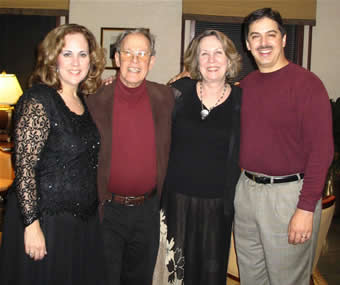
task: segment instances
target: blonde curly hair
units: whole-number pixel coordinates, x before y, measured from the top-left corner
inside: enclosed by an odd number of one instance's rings
[[[58,76],[57,67],[57,59],[65,44],[65,36],[69,34],[76,34],[78,33],[83,35],[87,41],[89,47],[90,65],[89,71],[85,79],[79,84],[78,89],[81,93],[88,94],[94,93],[101,84],[101,76],[106,64],[104,51],[98,44],[93,34],[86,27],[76,24],[65,24],[57,27],[48,33],[39,46],[36,64],[35,68],[29,80],[29,87],[36,83],[43,83],[58,90],[62,89],[61,83]]]

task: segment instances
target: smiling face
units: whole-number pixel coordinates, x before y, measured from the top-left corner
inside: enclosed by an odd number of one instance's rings
[[[155,57],[150,55],[151,53],[150,48],[150,44],[148,40],[143,34],[136,33],[127,35],[122,42],[120,48],[120,53],[116,52],[115,57],[116,63],[119,68],[120,66],[120,79],[124,85],[130,88],[134,88],[139,86],[143,81],[146,77],[148,73],[151,69],[154,63]]]
[[[210,82],[214,82],[225,81],[228,63],[228,59],[223,49],[222,43],[216,38],[218,37],[211,35],[213,36],[208,36],[202,39],[199,44],[198,60],[199,62],[199,70],[202,76],[204,81]]]
[[[252,23],[249,27],[248,37],[246,41],[247,47],[254,57],[258,67],[260,71],[266,73],[275,71],[283,67],[289,63],[285,56],[284,52],[284,48],[286,44],[286,35],[282,36],[277,23],[273,20],[266,17],[256,21]]]
[[[65,44],[57,58],[58,74],[61,85],[63,89],[68,88],[76,89],[81,81],[87,76],[89,70],[90,64],[90,60],[88,43],[84,36],[78,32],[74,34],[67,34],[64,40]]]

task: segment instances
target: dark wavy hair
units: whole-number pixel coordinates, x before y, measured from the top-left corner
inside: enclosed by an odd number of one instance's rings
[[[270,8],[263,8],[254,11],[247,16],[244,21],[244,28],[243,26],[245,40],[247,40],[248,39],[249,27],[252,23],[263,18],[268,18],[276,22],[281,33],[282,37],[286,34],[286,30],[283,24],[282,18],[279,12]]]
[[[242,65],[242,57],[238,52],[232,40],[223,33],[219,31],[215,30],[207,30],[197,36],[192,40],[187,49],[184,56],[184,64],[185,68],[190,74],[193,79],[201,80],[201,74],[199,70],[199,45],[202,39],[209,36],[215,36],[221,43],[225,54],[229,60],[230,64],[227,69],[226,76],[226,81],[233,79],[238,75],[241,69]]]
[[[35,68],[29,80],[29,86],[38,83],[43,83],[58,90],[62,89],[61,83],[58,76],[57,69],[57,59],[65,44],[65,36],[69,34],[82,34],[87,41],[89,48],[90,66],[88,74],[78,87],[78,91],[79,91],[85,94],[89,94],[94,93],[101,84],[101,76],[106,64],[104,51],[98,44],[93,34],[86,27],[76,24],[65,24],[57,27],[49,32],[39,46],[38,49],[37,59]]]

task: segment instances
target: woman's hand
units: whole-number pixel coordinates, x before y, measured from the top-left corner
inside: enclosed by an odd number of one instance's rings
[[[106,86],[107,85],[111,84],[115,78],[117,76],[111,76],[102,80],[102,84]]]
[[[35,220],[32,224],[29,225],[25,228],[24,237],[25,250],[26,254],[36,261],[39,260],[43,259],[46,254],[47,254],[46,247],[45,238],[40,226],[39,220]]]

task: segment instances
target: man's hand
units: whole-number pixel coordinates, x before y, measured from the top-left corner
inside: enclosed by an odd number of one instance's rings
[[[174,82],[184,77],[190,77],[191,79],[190,73],[185,70],[184,71],[178,74],[172,78],[167,82],[167,85],[169,85]]]
[[[301,244],[305,242],[310,239],[312,233],[313,225],[313,212],[307,211],[300,209],[296,209],[296,210],[290,221],[288,229],[288,242],[292,244]]]

